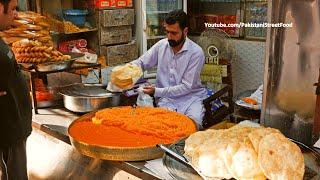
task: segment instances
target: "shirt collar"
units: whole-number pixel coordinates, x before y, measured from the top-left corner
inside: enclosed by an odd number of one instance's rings
[[[188,51],[189,41],[190,41],[188,37],[186,37],[185,41],[181,49],[180,50],[177,54],[181,53],[185,51]],[[172,47],[170,46],[168,41],[167,40],[167,45],[170,49]]]
[[[187,36],[185,40],[185,41],[181,49],[178,53],[185,52],[183,51],[188,51],[189,40]]]

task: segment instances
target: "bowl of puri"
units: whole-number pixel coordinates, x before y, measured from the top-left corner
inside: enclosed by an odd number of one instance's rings
[[[196,131],[196,126],[194,122],[186,116],[184,115],[161,108],[123,106],[104,109],[84,115],[72,122],[68,129],[71,144],[82,154],[90,157],[107,160],[124,161],[137,161],[153,159],[162,157],[163,153],[158,149],[156,147],[157,144],[162,144],[169,145],[178,141],[188,136]]]

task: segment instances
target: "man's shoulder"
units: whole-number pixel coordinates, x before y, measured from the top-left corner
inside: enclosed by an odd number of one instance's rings
[[[193,52],[191,53],[196,54],[200,56],[204,56],[204,53],[202,48],[196,43],[190,39],[188,39],[189,43],[189,49]]]
[[[165,39],[162,39],[155,43],[149,50],[154,51],[160,48],[161,49],[166,47],[168,43],[167,38],[163,38]]]
[[[166,38],[159,40],[156,44],[156,45],[161,46],[165,46],[169,43],[168,42],[167,38]]]

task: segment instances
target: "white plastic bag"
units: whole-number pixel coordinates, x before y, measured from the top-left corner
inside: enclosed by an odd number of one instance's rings
[[[136,102],[137,106],[148,107],[154,107],[153,104],[153,98],[149,95],[144,93],[143,91],[143,87],[139,87],[137,90],[139,94]]]

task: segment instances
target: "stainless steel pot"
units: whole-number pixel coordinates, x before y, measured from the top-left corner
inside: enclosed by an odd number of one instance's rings
[[[60,92],[62,94],[65,108],[74,112],[83,113],[89,112],[97,110],[108,107],[118,106],[120,103],[120,93],[112,93],[106,90],[105,90],[103,86],[99,84],[84,84],[76,83],[78,84],[74,84],[63,87]]]

